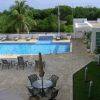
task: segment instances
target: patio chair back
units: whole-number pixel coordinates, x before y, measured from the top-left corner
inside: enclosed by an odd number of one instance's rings
[[[49,100],[57,100],[55,98],[57,97],[59,90],[60,89],[55,89],[57,90],[52,91],[51,96]]]
[[[7,67],[9,69],[10,64],[7,60],[1,59],[2,63],[2,70],[3,68],[3,67]]]
[[[19,56],[21,57],[18,57],[18,64],[21,65],[19,64],[24,64],[24,60],[23,57]]]
[[[8,64],[8,61],[3,59],[1,59],[3,64]]]
[[[36,92],[34,88],[27,87],[28,90],[31,96],[35,97],[36,96]]]
[[[52,83],[52,87],[56,87],[57,81],[59,78],[57,75],[52,75],[49,79],[51,80],[53,84]]]
[[[30,81],[30,82],[32,86],[33,82],[39,79],[37,75],[35,74],[31,74],[33,75],[28,76],[28,78]]]
[[[18,66],[23,68],[24,69],[27,65],[28,64],[24,61],[23,57],[19,56],[21,57],[17,57],[18,61]]]

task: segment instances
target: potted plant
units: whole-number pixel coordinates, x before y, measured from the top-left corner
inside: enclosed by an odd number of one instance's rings
[[[88,42],[87,47],[87,52],[90,52],[90,46]]]
[[[84,37],[84,42],[83,40],[84,44],[86,44],[91,41],[91,32],[85,32]]]
[[[96,55],[95,54],[96,61],[98,64],[99,66],[100,64],[100,48],[98,47],[97,47],[94,52]]]
[[[94,52],[96,54],[100,54],[100,48],[98,47],[97,47]]]
[[[87,39],[85,38],[83,42],[85,45],[87,43]]]
[[[87,42],[86,31],[83,37],[83,43],[86,44]]]

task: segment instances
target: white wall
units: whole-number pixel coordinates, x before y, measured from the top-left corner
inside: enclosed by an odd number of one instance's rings
[[[84,36],[85,32],[90,32],[92,29],[88,24],[87,19],[88,18],[75,18],[77,19],[73,19],[73,23],[74,33],[75,36],[73,37],[78,38],[82,38]],[[77,25],[79,23],[86,23],[87,25],[85,26],[76,27],[76,23]]]
[[[100,18],[97,18],[97,22],[100,22]]]
[[[88,18],[75,18],[74,20],[73,18],[73,23],[83,23],[88,20],[86,19]]]

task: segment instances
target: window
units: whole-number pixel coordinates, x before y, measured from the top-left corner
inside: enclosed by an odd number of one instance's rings
[[[100,47],[100,32],[96,32],[96,47]]]

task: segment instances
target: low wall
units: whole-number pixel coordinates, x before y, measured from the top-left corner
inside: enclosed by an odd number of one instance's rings
[[[30,32],[30,34],[14,34],[16,33],[8,34],[10,33],[6,34],[2,34],[1,32],[0,37],[7,37],[8,35],[9,38],[18,37],[23,38],[28,37],[37,38],[42,35],[43,37],[43,35],[46,36],[46,35],[49,36],[53,36],[53,38],[56,38],[58,33],[56,32]],[[82,32],[78,33],[67,33],[61,32],[61,36],[66,38],[66,36],[70,35],[72,39],[73,38],[83,38],[83,34],[84,35]]]
[[[6,34],[2,34],[1,32],[0,37],[0,38],[3,37],[10,39],[11,39],[15,37],[24,38],[29,37],[33,38],[37,38],[42,35],[43,37],[43,35],[46,36],[53,36],[53,38],[56,38],[58,35],[58,33],[50,32],[51,33],[43,32],[32,32],[29,34],[14,34],[16,33],[8,34],[10,33]],[[65,38],[71,34],[68,33],[62,33],[59,35]]]

